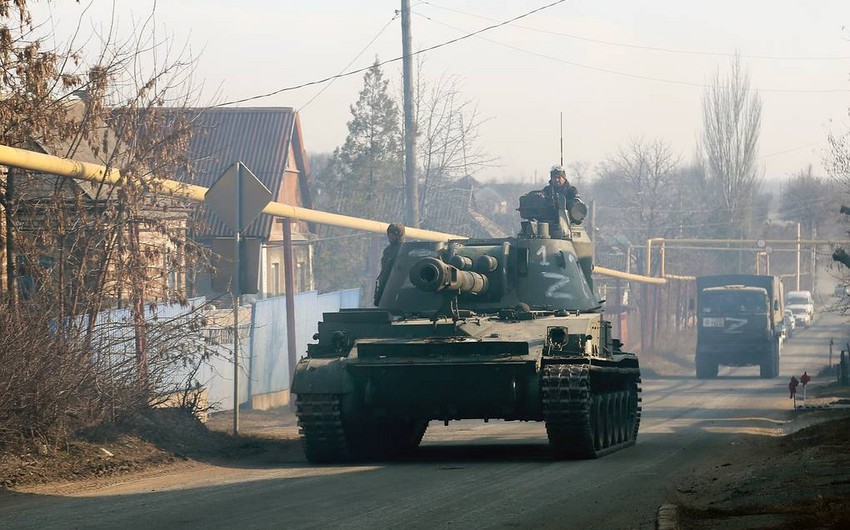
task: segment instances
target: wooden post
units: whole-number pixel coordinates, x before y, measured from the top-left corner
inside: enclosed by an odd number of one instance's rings
[[[294,269],[294,263],[292,249],[292,235],[291,222],[289,218],[283,218],[283,225],[284,247],[284,282],[286,301],[286,320],[289,376],[291,384],[297,361],[297,350],[295,332],[295,307],[294,300],[295,292]],[[294,402],[290,393],[290,408],[294,408]]]
[[[145,267],[143,267],[140,244],[139,223],[135,220],[130,226],[130,240],[134,256],[136,277],[133,282],[132,293],[132,307],[134,326],[134,342],[139,386],[148,391],[148,363],[146,347],[146,333],[144,313],[145,286],[147,278]]]
[[[5,197],[5,206],[4,210],[5,220],[5,233],[6,239],[5,244],[6,264],[6,286],[10,310],[14,311],[17,299],[17,292],[15,262],[15,250],[13,222],[14,196],[16,169],[9,166],[7,174]]]

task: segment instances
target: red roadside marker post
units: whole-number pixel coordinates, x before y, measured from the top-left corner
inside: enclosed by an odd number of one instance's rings
[[[790,394],[789,398],[794,399],[794,409],[796,410],[797,406],[796,405],[796,393],[797,387],[799,383],[798,379],[792,375],[791,379],[788,386]]]

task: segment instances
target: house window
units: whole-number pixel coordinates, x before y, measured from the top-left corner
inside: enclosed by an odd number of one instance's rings
[[[271,292],[271,296],[276,296],[281,294],[280,271],[280,263],[274,261],[271,265]]]

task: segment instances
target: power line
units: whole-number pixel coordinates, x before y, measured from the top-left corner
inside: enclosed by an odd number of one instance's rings
[[[654,213],[663,214],[678,214],[682,213],[693,214],[702,214],[714,212],[718,208],[707,208],[699,209],[691,207],[684,207],[680,208],[659,208],[652,210]],[[597,204],[596,207],[599,210],[605,210],[621,212],[636,211],[640,211],[643,207],[638,205],[632,206]],[[823,199],[819,197],[809,199],[805,200],[795,201],[794,205],[796,209],[823,203]],[[743,206],[736,209],[741,212],[756,211],[764,209],[763,205],[753,204],[755,205]]]
[[[824,141],[817,141],[819,142],[814,142],[796,147],[760,156],[759,159],[762,159],[780,155],[817,145],[823,145]]]
[[[379,38],[390,25],[394,21],[399,17],[399,13],[397,11],[393,16],[358,54],[341,69],[340,74],[343,74],[367,49],[371,47],[374,42]],[[296,111],[300,112],[304,109],[332,85],[335,79],[333,79],[325,85],[309,100]]]
[[[567,60],[507,44],[484,37],[477,37],[487,42],[527,54],[583,69],[630,78],[698,88],[712,88],[719,89],[724,88],[717,85],[711,85],[686,81],[658,78],[614,70],[585,64]],[[755,88],[747,87],[746,91],[757,92],[780,93],[847,93],[849,89],[785,89]],[[415,12],[413,13],[432,22],[462,32],[467,30],[435,20],[430,16]],[[478,36],[473,33],[468,36]]]
[[[402,60],[404,56],[400,56],[395,58],[380,62],[375,64],[321,79],[278,89],[267,93],[221,103],[214,107],[220,107],[247,102],[268,97],[282,93],[324,83],[330,81],[364,72],[375,66],[382,66]],[[410,56],[415,56],[448,46],[477,35],[509,24],[513,22],[563,3],[569,0],[558,0],[551,3],[529,11],[505,21],[488,26],[481,29],[456,38],[411,53]]]
[[[572,34],[519,25],[514,25],[514,27],[536,32],[564,37],[593,43],[619,47],[677,54],[700,55],[704,56],[739,57],[749,59],[772,60],[850,60],[850,56],[783,56],[731,54],[727,53],[696,50],[683,50],[652,46],[601,40]],[[427,1],[423,1],[416,5],[423,4],[456,13],[485,20],[494,20],[488,17],[442,6]]]

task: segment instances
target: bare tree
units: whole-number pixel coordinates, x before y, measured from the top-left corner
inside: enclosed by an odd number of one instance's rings
[[[580,189],[583,185],[589,181],[591,168],[587,162],[581,161],[574,161],[569,163],[565,169],[568,171],[568,178],[571,185],[575,185]]]
[[[846,214],[848,203],[847,196],[850,191],[850,132],[837,133],[831,130],[828,135],[829,149],[828,153],[824,160],[824,165],[829,176],[835,184],[843,190],[841,212],[841,221],[846,228],[848,218]],[[832,259],[845,266],[839,268],[841,277],[846,277],[847,271],[845,267],[850,268],[850,255],[845,247],[835,247]],[[846,230],[849,235],[850,230]]]
[[[153,13],[136,28],[136,33],[120,43],[114,34],[95,35],[103,50],[93,58],[76,51],[73,41],[64,50],[47,50],[23,1],[0,1],[0,143],[91,161],[121,171],[121,185],[86,183],[15,170],[0,176],[8,262],[6,291],[23,295],[0,306],[0,393],[16,398],[0,403],[0,437],[17,434],[25,437],[61,434],[67,422],[96,423],[147,407],[151,396],[177,389],[187,381],[178,374],[188,365],[194,366],[206,353],[199,348],[174,349],[175,342],[198,332],[200,315],[145,322],[149,302],[159,301],[187,303],[185,292],[169,282],[201,262],[204,252],[186,237],[192,229],[189,204],[159,195],[161,177],[185,170],[189,163],[186,150],[192,129],[189,117],[179,111],[193,95],[190,83],[192,61],[153,33]]]
[[[822,230],[838,211],[839,205],[836,195],[836,184],[828,180],[814,175],[812,166],[810,163],[806,168],[800,170],[789,176],[782,189],[779,210],[784,219],[799,222],[807,235],[814,229],[823,236]]]
[[[839,186],[843,188],[846,193],[850,193],[850,132],[836,133],[831,131],[828,136],[829,150],[824,160],[824,165],[830,178]]]
[[[702,106],[703,129],[700,139],[700,146],[705,163],[710,192],[716,207],[723,210],[731,222],[740,223],[746,218],[752,199],[760,188],[761,175],[757,166],[758,146],[761,123],[761,100],[757,92],[750,88],[750,76],[737,56],[732,60],[730,72],[724,76],[718,68],[703,95]]]
[[[484,151],[479,140],[481,126],[487,121],[479,112],[477,102],[463,95],[461,78],[453,74],[443,74],[435,81],[429,81],[423,73],[424,62],[418,61],[417,83],[415,89],[417,130],[419,134],[417,145],[419,164],[421,169],[420,186],[420,212],[423,220],[428,218],[428,213],[438,191],[447,187],[462,177],[472,176],[497,160]]]
[[[676,180],[680,159],[673,154],[669,145],[660,140],[648,141],[642,138],[635,138],[625,146],[621,146],[616,153],[601,163],[599,169],[600,177],[594,185],[592,194],[601,211],[598,222],[608,232],[625,234],[633,241],[642,241],[649,237],[668,235],[678,228],[676,202]]]

